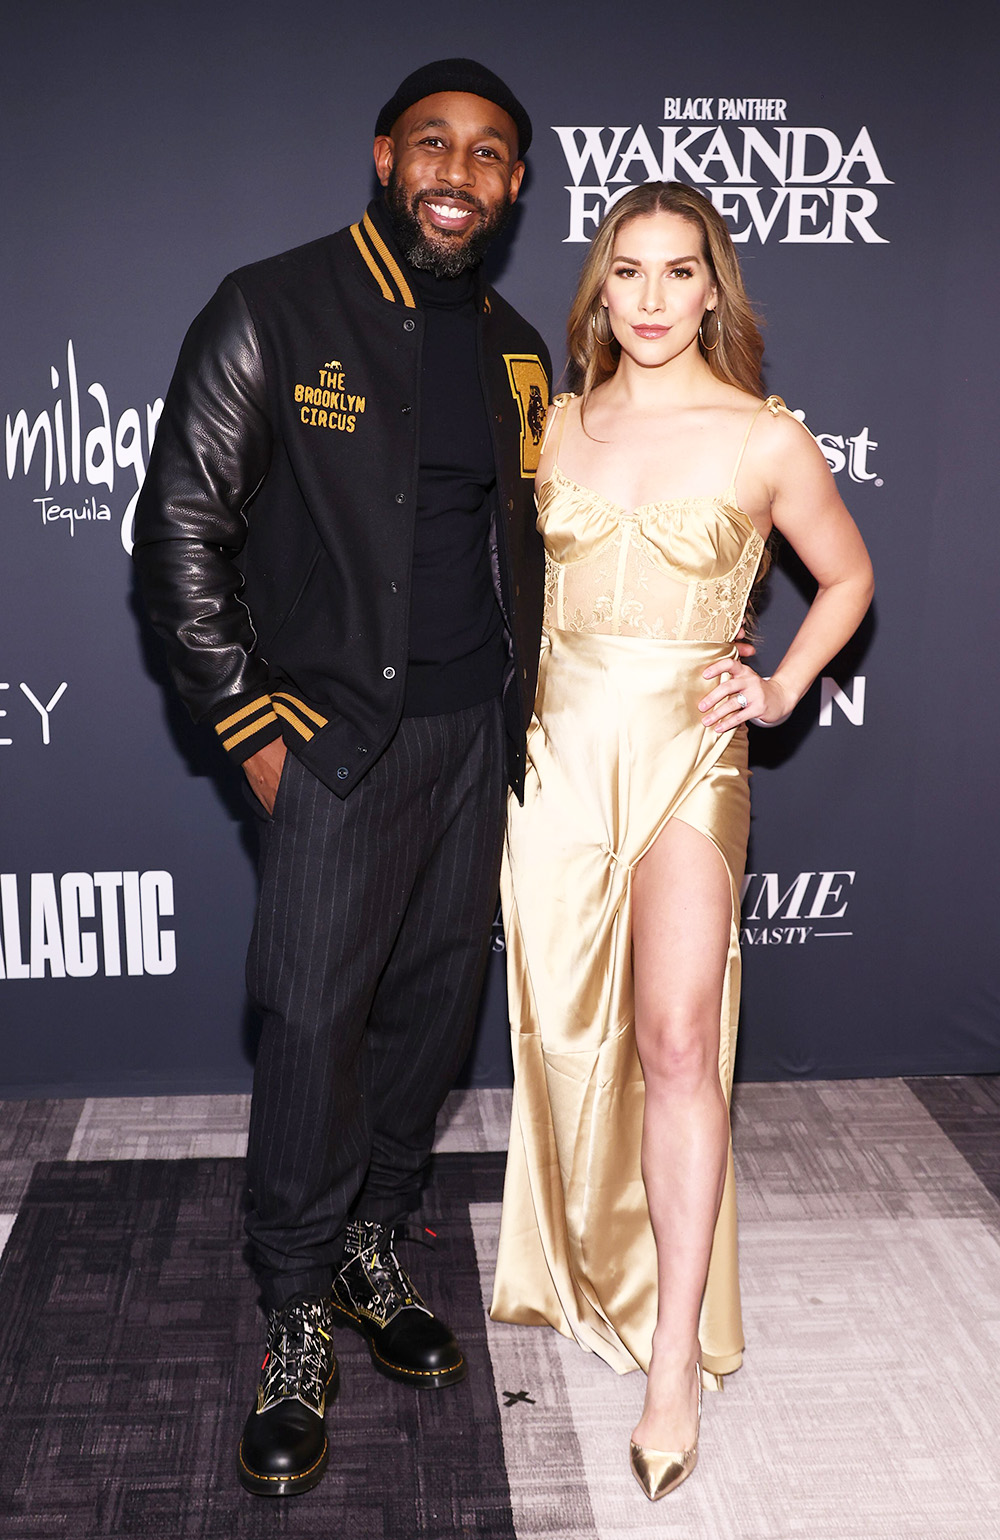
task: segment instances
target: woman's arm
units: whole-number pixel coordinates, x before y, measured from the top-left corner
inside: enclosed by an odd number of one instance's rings
[[[769,680],[760,678],[741,661],[728,666],[725,660],[706,669],[706,678],[729,672],[731,677],[699,701],[704,723],[722,732],[751,717],[771,726],[786,718],[822,670],[851,638],[868,608],[873,592],[872,566],[861,535],[839,496],[831,473],[815,441],[794,419],[782,415],[766,424],[771,431],[762,434],[755,467],[770,498],[771,519],[817,582],[818,591],[790,646]],[[748,705],[743,709],[734,699],[741,692]]]

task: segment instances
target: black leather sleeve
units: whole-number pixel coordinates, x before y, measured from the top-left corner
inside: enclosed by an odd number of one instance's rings
[[[240,761],[281,733],[267,694],[267,668],[254,654],[256,637],[249,611],[239,596],[243,580],[237,561],[248,530],[245,510],[268,470],[272,440],[261,351],[247,304],[237,284],[228,278],[188,330],[168,392],[136,509],[133,557],[149,618],[166,645],[172,674],[193,718],[214,724],[226,748]]]

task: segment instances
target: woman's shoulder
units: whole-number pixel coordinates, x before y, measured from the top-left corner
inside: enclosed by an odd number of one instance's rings
[[[763,436],[777,444],[792,442],[812,441],[812,436],[805,424],[804,413],[790,410],[782,397],[776,394],[770,394],[764,398],[748,398],[752,407],[751,421],[755,423],[759,420]]]
[[[546,413],[539,454],[538,472],[543,481],[547,478],[562,438],[567,416],[567,410],[578,397],[574,391],[559,392],[551,398]]]
[[[782,397],[775,393],[761,399],[746,398],[753,409],[748,413],[748,430],[747,455],[770,481],[774,482],[788,474],[796,474],[826,466],[825,458],[804,420],[804,413],[790,410]]]
[[[755,408],[762,416],[766,414],[776,421],[785,420],[803,425],[804,414],[792,412],[787,406],[783,398],[776,394],[770,394],[763,398],[755,398]]]
[[[713,382],[714,390],[705,404],[715,407],[721,414],[730,414],[742,417],[749,421],[763,415],[766,408],[770,416],[786,409],[780,396],[762,396],[741,386],[718,380]]]
[[[782,397],[776,394],[759,396],[739,387],[730,386],[711,403],[716,409],[719,421],[741,421],[749,432],[752,428],[755,437],[765,434],[780,437],[789,432],[793,434],[800,432],[803,426],[803,414],[790,411]]]

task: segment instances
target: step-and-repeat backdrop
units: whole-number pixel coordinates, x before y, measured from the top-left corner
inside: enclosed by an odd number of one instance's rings
[[[754,824],[743,911],[745,997],[740,1072],[745,1079],[1000,1070],[1000,948],[997,944],[998,572],[996,313],[997,218],[994,6],[957,3],[925,26],[911,3],[617,8],[591,3],[420,7],[384,0],[377,11],[310,1],[35,3],[8,9],[3,23],[3,211],[0,403],[5,435],[0,673],[2,1090],[14,1094],[233,1090],[249,1085],[255,1030],[243,1000],[243,958],[254,902],[253,830],[235,777],[208,732],[194,728],[173,696],[136,602],[129,554],[132,514],[181,335],[225,271],[355,220],[371,193],[370,143],[376,111],[411,67],[442,54],[474,55],[508,78],[535,118],[529,177],[496,279],[563,360],[563,320],[586,244],[610,199],[642,180],[677,177],[704,189],[727,219],[767,326],[767,382],[811,427],[875,557],[879,587],[871,617],[784,729],[754,734]],[[762,670],[776,662],[810,598],[808,578],[786,552],[760,609]],[[470,1077],[490,1085],[510,1078],[499,927]]]

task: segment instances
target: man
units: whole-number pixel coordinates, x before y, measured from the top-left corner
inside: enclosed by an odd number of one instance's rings
[[[331,1328],[344,1322],[365,1334],[375,1368],[413,1386],[449,1386],[466,1373],[455,1337],[422,1301],[396,1256],[393,1227],[417,1205],[438,1110],[469,1048],[495,902],[506,782],[519,793],[536,676],[543,564],[531,493],[550,375],[543,341],[481,278],[478,263],[517,199],[532,127],[524,109],[499,77],[473,61],[450,58],[414,71],[380,112],[373,141],[376,170],[385,192],[354,226],[229,276],[189,331],[169,392],[137,513],[135,557],[146,602],[188,707],[244,770],[261,820],[261,892],[248,963],[249,988],[263,1020],[250,1121],[248,1234],[269,1325],[259,1391],[239,1445],[238,1476],[251,1492],[281,1495],[309,1490],[322,1476],[329,1453],[322,1415],[336,1374]]]

